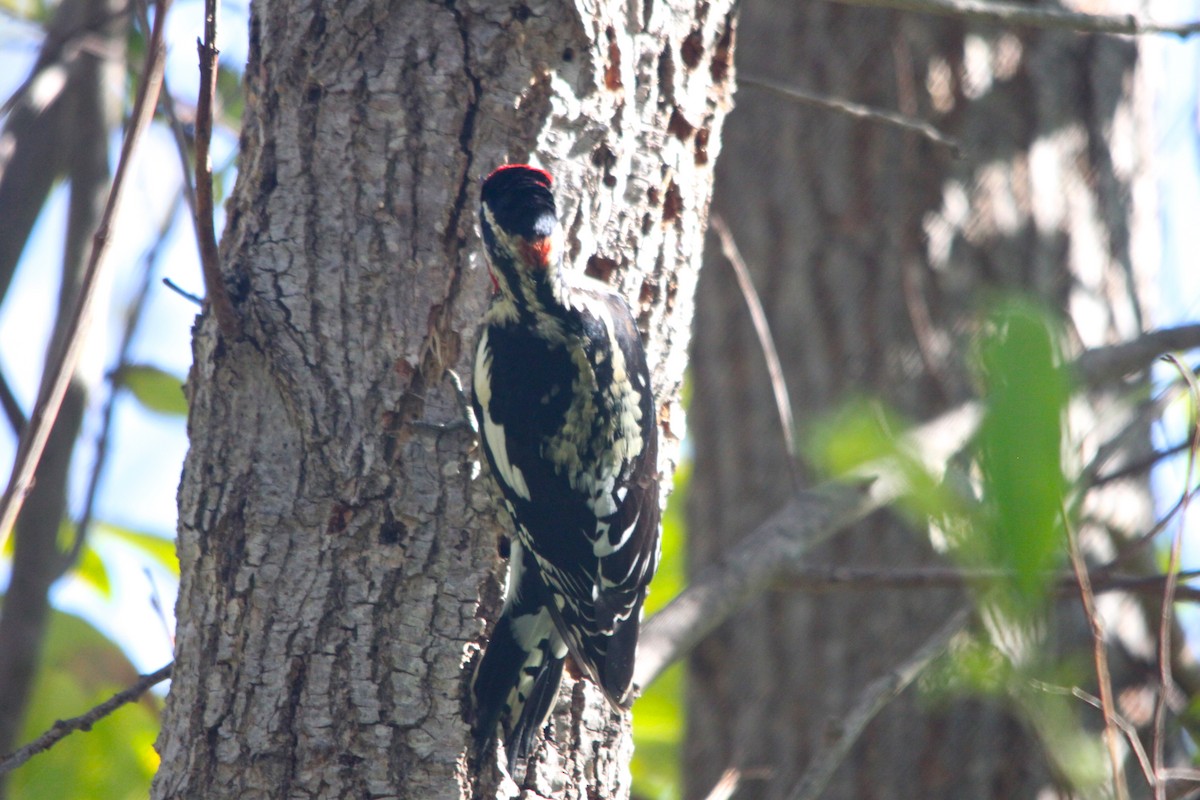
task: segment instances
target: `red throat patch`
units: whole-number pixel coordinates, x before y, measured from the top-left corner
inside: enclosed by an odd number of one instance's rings
[[[531,267],[542,270],[547,269],[552,255],[552,242],[550,237],[545,237],[532,241],[523,241],[520,246],[522,261]]]

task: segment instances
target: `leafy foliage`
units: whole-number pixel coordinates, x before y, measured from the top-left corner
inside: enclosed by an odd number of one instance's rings
[[[1026,609],[1038,606],[1044,596],[1049,568],[1062,561],[1064,540],[1060,523],[1066,486],[1062,468],[1063,420],[1069,395],[1069,382],[1046,314],[1028,304],[1014,301],[1002,305],[990,318],[990,333],[984,339],[979,353],[987,407],[980,428],[978,449],[984,499],[979,530],[985,536],[990,565],[1012,572],[1011,598]]]
[[[69,735],[54,747],[29,761],[10,776],[9,789],[11,797],[33,798],[134,800],[146,797],[159,760],[153,746],[159,728],[159,701],[148,694],[141,702],[129,704],[96,723],[89,732]],[[57,610],[53,614],[24,728],[24,741],[31,740],[50,728],[56,720],[80,715],[136,681],[137,672],[117,647],[85,621]]]
[[[1106,766],[1099,739],[1083,729],[1080,704],[1065,687],[1091,684],[1090,664],[1055,662],[1044,644],[1048,589],[1056,568],[1066,561],[1066,539],[1063,527],[1068,485],[1062,455],[1067,445],[1064,421],[1071,390],[1053,315],[1028,302],[1011,299],[998,305],[984,323],[975,352],[982,396],[982,417],[974,441],[944,476],[932,475],[902,441],[909,424],[879,400],[858,400],[845,405],[816,426],[807,446],[813,461],[830,476],[850,478],[867,463],[887,463],[904,483],[905,494],[897,506],[919,526],[936,528],[947,554],[963,566],[997,576],[972,586],[986,632],[979,635],[963,634],[920,682],[930,703],[970,694],[1003,698],[1036,734],[1057,771],[1076,787],[1100,786],[1106,779]]]

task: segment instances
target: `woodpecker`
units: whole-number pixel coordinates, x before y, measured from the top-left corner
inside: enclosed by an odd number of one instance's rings
[[[553,706],[567,654],[618,710],[629,702],[642,605],[659,560],[659,479],[657,469],[658,430],[646,356],[633,315],[625,299],[603,283],[563,269],[563,239],[549,173],[526,165],[509,165],[497,169],[482,183],[480,225],[495,293],[484,318],[474,362],[473,404],[484,451],[514,529],[504,607],[477,670],[473,688],[481,749],[502,733],[511,775],[528,758]]]

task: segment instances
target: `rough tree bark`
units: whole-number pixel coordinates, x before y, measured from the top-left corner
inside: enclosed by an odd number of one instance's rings
[[[253,4],[240,171],[223,243],[224,271],[245,332],[236,342],[219,337],[211,317],[199,321],[189,384],[191,444],[180,493],[177,659],[159,747],[163,758],[153,797],[461,797],[517,794],[515,785],[472,763],[466,690],[487,622],[497,613],[503,572],[496,550],[501,527],[469,433],[432,431],[413,422],[453,422],[461,416],[446,371],[466,375],[489,284],[475,230],[479,179],[499,163],[535,158],[555,174],[573,264],[621,287],[633,303],[647,334],[669,455],[660,465],[669,475],[681,420],[677,408],[713,162],[731,87],[732,25],[730,3],[680,4],[436,3],[369,1],[351,4],[270,0]],[[568,681],[556,710],[551,747],[541,748],[526,783],[530,797],[618,797],[628,793],[629,730],[588,684]]]
[[[789,1],[752,0],[743,6],[740,27],[739,73],[925,118],[962,142],[964,158],[911,134],[788,101],[745,85],[727,129],[713,213],[723,213],[752,269],[780,349],[799,427],[856,393],[876,394],[911,417],[923,420],[971,396],[968,343],[988,296],[1008,289],[1032,292],[1068,314],[1080,341],[1090,347],[1132,337],[1145,325],[1133,267],[1153,266],[1136,252],[1131,199],[1144,174],[1146,107],[1135,93],[1137,44],[1127,39],[977,27],[952,20]],[[967,599],[949,590],[876,590],[815,595],[770,594],[699,648],[690,662],[686,775],[689,797],[703,797],[726,766],[764,770],[738,797],[784,797],[863,687],[909,655]],[[701,570],[785,501],[791,491],[768,378],[735,281],[714,247],[698,293],[692,420],[697,461],[690,510],[690,569]],[[829,798],[1032,797],[1057,777],[1029,729],[1000,704],[973,699],[933,712],[911,690],[870,726],[824,796]],[[883,512],[814,554],[813,563],[885,567],[941,563],[927,540]],[[1122,528],[1144,528],[1150,510],[1143,485],[1124,497]],[[1080,625],[1081,613],[1075,604],[1059,615]]]

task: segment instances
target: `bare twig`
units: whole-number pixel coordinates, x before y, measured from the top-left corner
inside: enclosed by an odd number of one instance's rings
[[[724,771],[707,796],[706,800],[729,800],[736,791],[743,775],[740,770],[734,767],[730,767]]]
[[[782,431],[794,491],[799,492],[801,483],[796,451],[796,434],[790,399],[779,355],[759,296],[754,286],[749,271],[731,232],[721,216],[713,214],[710,218],[710,225],[720,240],[723,255],[732,267],[749,313],[766,362]]]
[[[185,290],[169,278],[165,276],[162,280],[163,285],[183,298],[193,303],[198,306],[203,307],[204,303],[204,299],[196,295]]]
[[[149,689],[169,678],[171,674],[173,662],[154,672],[140,677],[137,682],[84,714],[67,720],[60,720],[38,738],[0,760],[0,775],[8,773],[24,764],[32,757],[51,748],[69,734],[79,730],[87,731],[98,721],[125,705],[135,701]]]
[[[1147,332],[1128,342],[1090,350],[1081,355],[1076,364],[1077,371],[1091,380],[1114,380],[1149,367],[1155,358],[1169,351],[1186,351],[1200,347],[1200,324],[1191,324]]]
[[[1085,383],[1092,386],[1107,383],[1145,369],[1157,358],[1170,351],[1186,351],[1200,347],[1200,324],[1191,324],[1147,332],[1130,341],[1115,345],[1094,348],[1083,352],[1074,364],[1075,371]]]
[[[844,114],[855,118],[892,126],[917,135],[950,150],[955,157],[962,156],[962,148],[958,141],[944,134],[930,123],[898,113],[870,107],[842,99],[828,97],[763,78],[738,74],[738,85],[759,88],[799,102]]]
[[[160,0],[147,49],[143,76],[101,221],[93,238],[92,252],[78,291],[78,300],[71,316],[62,348],[55,355],[49,374],[54,377],[44,383],[24,436],[20,440],[14,465],[4,496],[0,501],[0,549],[6,540],[27,493],[72,375],[83,349],[83,333],[90,318],[95,296],[95,290],[110,240],[112,228],[133,151],[152,117],[161,83],[164,56],[163,29],[169,0]]]
[[[815,800],[825,789],[837,768],[843,761],[868,724],[887,704],[900,695],[947,646],[953,637],[965,627],[970,615],[969,609],[960,609],[906,660],[868,686],[845,718],[839,720],[837,734],[831,741],[827,741],[810,763],[801,778],[788,795],[791,800]]]
[[[19,437],[23,434],[28,422],[18,400],[12,391],[4,374],[0,370],[0,403],[11,426],[15,435]]]
[[[117,382],[128,362],[133,340],[148,298],[155,265],[185,193],[180,193],[167,211],[160,226],[156,239],[143,258],[142,280],[126,314],[125,324],[112,375],[111,388],[102,413],[99,433],[97,437],[94,459],[85,496],[84,507],[76,526],[72,545],[62,563],[64,569],[74,564],[87,539],[88,530],[91,524],[101,476],[107,460],[114,413],[119,387]]]
[[[1109,718],[1125,735],[1130,747],[1138,761],[1148,785],[1153,787],[1156,783],[1153,768],[1142,744],[1136,727],[1120,714],[1115,714]],[[1035,689],[1055,694],[1069,695],[1081,700],[1104,713],[1103,701],[1078,687],[1062,687],[1037,680],[1031,682]]]
[[[1022,26],[1065,30],[1081,33],[1098,33],[1131,35],[1148,34],[1172,34],[1184,37],[1200,32],[1200,21],[1171,25],[1147,21],[1134,15],[1104,15],[1075,12],[1059,7],[992,0],[833,0],[844,4],[884,8],[896,10],[952,16],[970,20],[991,22],[1009,26]]]
[[[1075,573],[1085,614],[1092,633],[1094,659],[1102,708],[1105,718],[1105,736],[1110,758],[1114,791],[1119,800],[1127,800],[1129,792],[1125,777],[1114,719],[1116,715],[1112,694],[1112,682],[1108,664],[1103,623],[1097,611],[1089,574],[1064,502],[1060,506],[1061,517],[1067,539],[1069,556]]]
[[[171,91],[168,77],[164,74],[162,91],[160,95],[160,106],[169,124],[180,160],[184,196],[194,221],[196,217],[196,194],[192,174],[191,160],[187,140],[182,123],[177,112],[174,96]],[[139,22],[145,31],[151,30],[145,0],[138,0],[135,5]]]
[[[1184,441],[1176,444],[1164,450],[1155,450],[1144,458],[1129,463],[1108,473],[1096,477],[1091,483],[1091,487],[1095,488],[1128,478],[1141,475],[1156,466],[1161,462],[1183,452],[1191,447],[1191,443]]]
[[[196,229],[207,298],[213,310],[222,334],[230,338],[236,337],[239,327],[238,318],[224,283],[214,225],[213,174],[210,151],[217,77],[219,52],[215,46],[218,9],[218,0],[206,0],[204,40],[197,40],[200,75],[200,91],[197,105],[195,146],[196,156],[195,174],[196,188]]]
[[[1165,768],[1165,722],[1168,696],[1174,685],[1172,674],[1172,616],[1177,587],[1177,577],[1181,556],[1182,540],[1197,452],[1200,448],[1200,387],[1190,369],[1186,368],[1175,356],[1169,354],[1162,357],[1174,366],[1181,376],[1187,381],[1192,403],[1193,417],[1190,421],[1192,430],[1192,445],[1189,450],[1179,522],[1173,537],[1167,571],[1168,577],[1164,587],[1159,634],[1159,670],[1160,686],[1156,702],[1154,723],[1153,760],[1156,775],[1161,774]],[[1155,788],[1156,800],[1166,800],[1166,789],[1162,782],[1157,782]]]
[[[897,589],[902,590],[925,589],[959,589],[975,584],[1013,580],[1017,574],[1014,570],[992,569],[965,569],[950,567],[886,568],[877,569],[858,567],[823,566],[791,566],[771,584],[774,590],[808,591]],[[1097,572],[1090,575],[1093,592],[1097,594],[1115,591],[1142,594],[1161,594],[1167,574],[1143,575]],[[1058,594],[1063,595],[1079,590],[1075,574],[1047,573],[1043,578]],[[1181,586],[1177,588],[1177,600],[1200,601],[1200,588]],[[1200,570],[1178,572],[1178,579],[1183,581],[1200,578]]]

